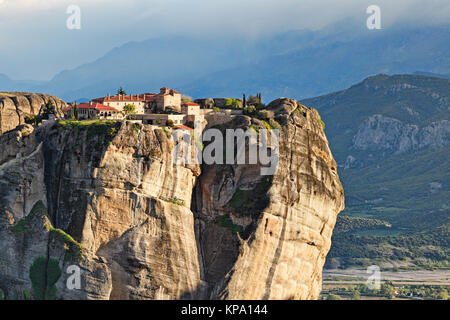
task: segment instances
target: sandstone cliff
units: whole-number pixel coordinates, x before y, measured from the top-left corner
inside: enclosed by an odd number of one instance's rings
[[[25,116],[38,115],[42,108],[49,100],[52,101],[58,114],[61,114],[62,109],[66,106],[66,103],[60,99],[50,95],[34,93],[12,92],[0,92],[0,134],[13,129],[17,126],[25,123]]]
[[[0,146],[4,151],[0,157],[0,288],[10,299],[23,297],[69,299],[311,299],[318,298],[321,286],[321,273],[337,214],[344,206],[343,192],[318,114],[315,110],[298,105],[295,100],[279,99],[267,107],[276,113],[275,119],[281,126],[280,164],[274,176],[260,176],[258,165],[227,165],[201,166],[173,165],[170,157],[175,142],[165,130],[130,123],[108,122],[86,125],[67,123],[48,123],[37,130],[26,124],[0,137]],[[239,115],[220,129],[266,125],[262,121]],[[72,264],[81,268],[81,289],[71,289],[67,285]],[[47,284],[40,288],[35,281],[41,277],[47,278]],[[46,266],[41,273],[37,272],[39,264]]]
[[[316,299],[321,291],[321,274],[326,255],[331,245],[330,241],[337,213],[344,208],[343,190],[336,171],[336,164],[330,152],[318,113],[314,110],[297,104],[296,100],[280,99],[269,104],[268,109],[275,112],[275,118],[282,126],[280,141],[280,161],[275,176],[261,176],[258,166],[240,165],[204,166],[197,187],[195,213],[198,219],[198,234],[205,280],[209,283],[208,298],[239,299]],[[249,127],[253,124],[265,129],[265,123],[243,116],[228,124],[224,128]],[[230,224],[242,229],[242,233],[230,232]],[[224,217],[229,218],[228,224],[222,222]]]

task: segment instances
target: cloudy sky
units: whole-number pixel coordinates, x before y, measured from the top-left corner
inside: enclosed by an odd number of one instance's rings
[[[381,8],[382,26],[385,29],[395,23],[404,23],[417,25],[430,24],[441,24],[450,22],[450,0],[444,0],[251,0],[78,0],[0,0],[0,72],[14,79],[48,80],[61,70],[72,68],[100,57],[112,48],[130,41],[138,41],[160,36],[178,34],[211,37],[235,36],[254,38],[262,35],[296,29],[311,29],[316,30],[340,21],[355,20],[365,24],[367,16],[366,9],[369,5],[376,4]],[[70,30],[65,26],[69,15],[66,11],[70,5],[78,5],[81,11],[81,30]]]

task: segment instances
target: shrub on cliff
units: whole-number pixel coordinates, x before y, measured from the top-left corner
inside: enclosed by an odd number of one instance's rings
[[[42,115],[44,119],[48,119],[49,117],[49,115],[54,115],[56,114],[56,110],[54,105],[52,101],[51,100],[47,100],[49,101],[45,104]]]
[[[47,210],[45,206],[42,201],[37,201],[33,207],[28,215],[20,220],[17,224],[10,228],[12,229],[10,230],[17,234],[23,234],[29,227],[31,222],[37,215],[41,215],[42,217],[47,216]]]
[[[98,141],[103,142],[107,145],[111,143],[113,139],[116,135],[120,124],[120,122],[109,120],[102,120],[80,121],[75,121],[59,120],[58,124],[63,127],[69,127],[74,128],[77,130],[87,130],[87,136],[89,140],[95,137],[103,137]]]
[[[272,129],[276,129],[280,130],[281,129],[281,125],[275,120],[272,118],[270,118],[269,121],[269,123]]]
[[[83,248],[81,244],[76,241],[68,234],[62,230],[50,227],[50,238],[61,242],[65,244],[66,248],[65,260],[72,261],[78,261],[82,258],[83,252]]]
[[[52,300],[56,299],[56,293],[57,289],[55,285],[61,276],[62,272],[60,268],[57,260],[50,258],[47,261],[47,257],[40,256],[34,260],[30,268],[29,272],[29,276],[32,283],[32,290],[34,298],[38,300]]]
[[[43,116],[41,115],[37,115],[35,116],[26,116],[25,119],[25,123],[28,124],[35,126],[36,126],[42,122],[43,118]]]
[[[252,105],[251,105],[249,106],[248,106],[243,109],[243,113],[246,115],[253,116],[256,112],[256,107]]]
[[[239,108],[241,105],[241,101],[237,99],[229,98],[225,98],[224,101],[225,106],[229,108]]]
[[[232,198],[229,203],[230,207],[239,215],[249,214],[250,213],[259,211],[267,206],[269,200],[267,194],[268,191],[272,185],[272,181],[273,177],[265,177],[251,190],[244,190],[238,189],[234,194]]]
[[[233,232],[234,232],[238,233],[242,231],[242,227],[234,224],[229,215],[230,214],[227,214],[220,216],[214,221],[222,227],[230,230]]]
[[[257,114],[258,118],[263,120],[273,118],[274,116],[274,112],[269,110],[266,110],[262,109],[264,110],[259,110]]]

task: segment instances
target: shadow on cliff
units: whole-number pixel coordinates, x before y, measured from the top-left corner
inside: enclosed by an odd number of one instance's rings
[[[273,176],[260,176],[261,165],[257,164],[229,165],[209,165],[203,164],[201,174],[198,178],[192,195],[191,210],[194,214],[199,263],[201,271],[201,279],[205,282],[192,292],[185,292],[181,297],[187,299],[222,299],[227,297],[226,287],[233,274],[233,268],[239,256],[241,246],[244,241],[249,245],[253,242],[255,232],[260,222],[261,213],[269,206],[271,201],[269,191],[273,183]],[[255,122],[248,117],[237,117],[234,121],[221,126],[216,126],[221,132],[229,128],[248,128],[252,125],[261,125],[261,129],[264,124]],[[247,139],[246,155],[249,149]],[[237,154],[236,146],[233,153]]]
[[[99,168],[102,160],[113,139],[122,126],[121,122],[99,121],[89,123],[64,121],[57,122],[41,131],[39,138],[44,142],[45,173],[44,178],[47,195],[48,214],[54,226],[63,230],[68,233],[77,241],[81,241],[82,231],[84,227],[86,212],[91,200],[88,192],[96,187],[96,182],[94,176],[95,169]]]

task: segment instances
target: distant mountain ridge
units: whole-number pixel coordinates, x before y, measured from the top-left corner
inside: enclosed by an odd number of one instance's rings
[[[448,246],[450,221],[450,79],[417,75],[378,75],[369,78],[345,90],[310,99],[302,100],[303,104],[317,108],[326,126],[325,130],[338,166],[346,197],[346,209],[341,215],[347,219],[340,222],[350,230],[352,225],[361,225],[361,218],[369,219],[365,230],[349,231],[335,234],[327,266],[333,266],[332,260],[338,258],[344,266],[364,263],[368,257],[371,261],[404,260],[417,265],[448,265],[450,250]],[[374,219],[387,222],[391,227],[374,227]]]
[[[241,97],[244,92],[249,93],[262,92],[263,99],[268,102],[281,96],[286,96],[301,99],[343,89],[368,76],[381,73],[412,73],[418,71],[444,75],[450,73],[450,45],[448,39],[450,26],[418,28],[403,28],[394,26],[384,30],[368,30],[361,24],[346,23],[345,28],[341,25],[318,31],[300,30],[265,36],[257,41],[240,38],[226,39],[218,37],[212,38],[200,38],[175,36],[128,43],[111,50],[105,55],[94,61],[60,73],[48,82],[19,82],[0,78],[0,89],[6,91],[22,91],[47,92],[68,101],[89,97],[94,98],[116,90],[121,84],[129,93],[156,90],[162,85],[173,87],[195,98],[216,97]]]

